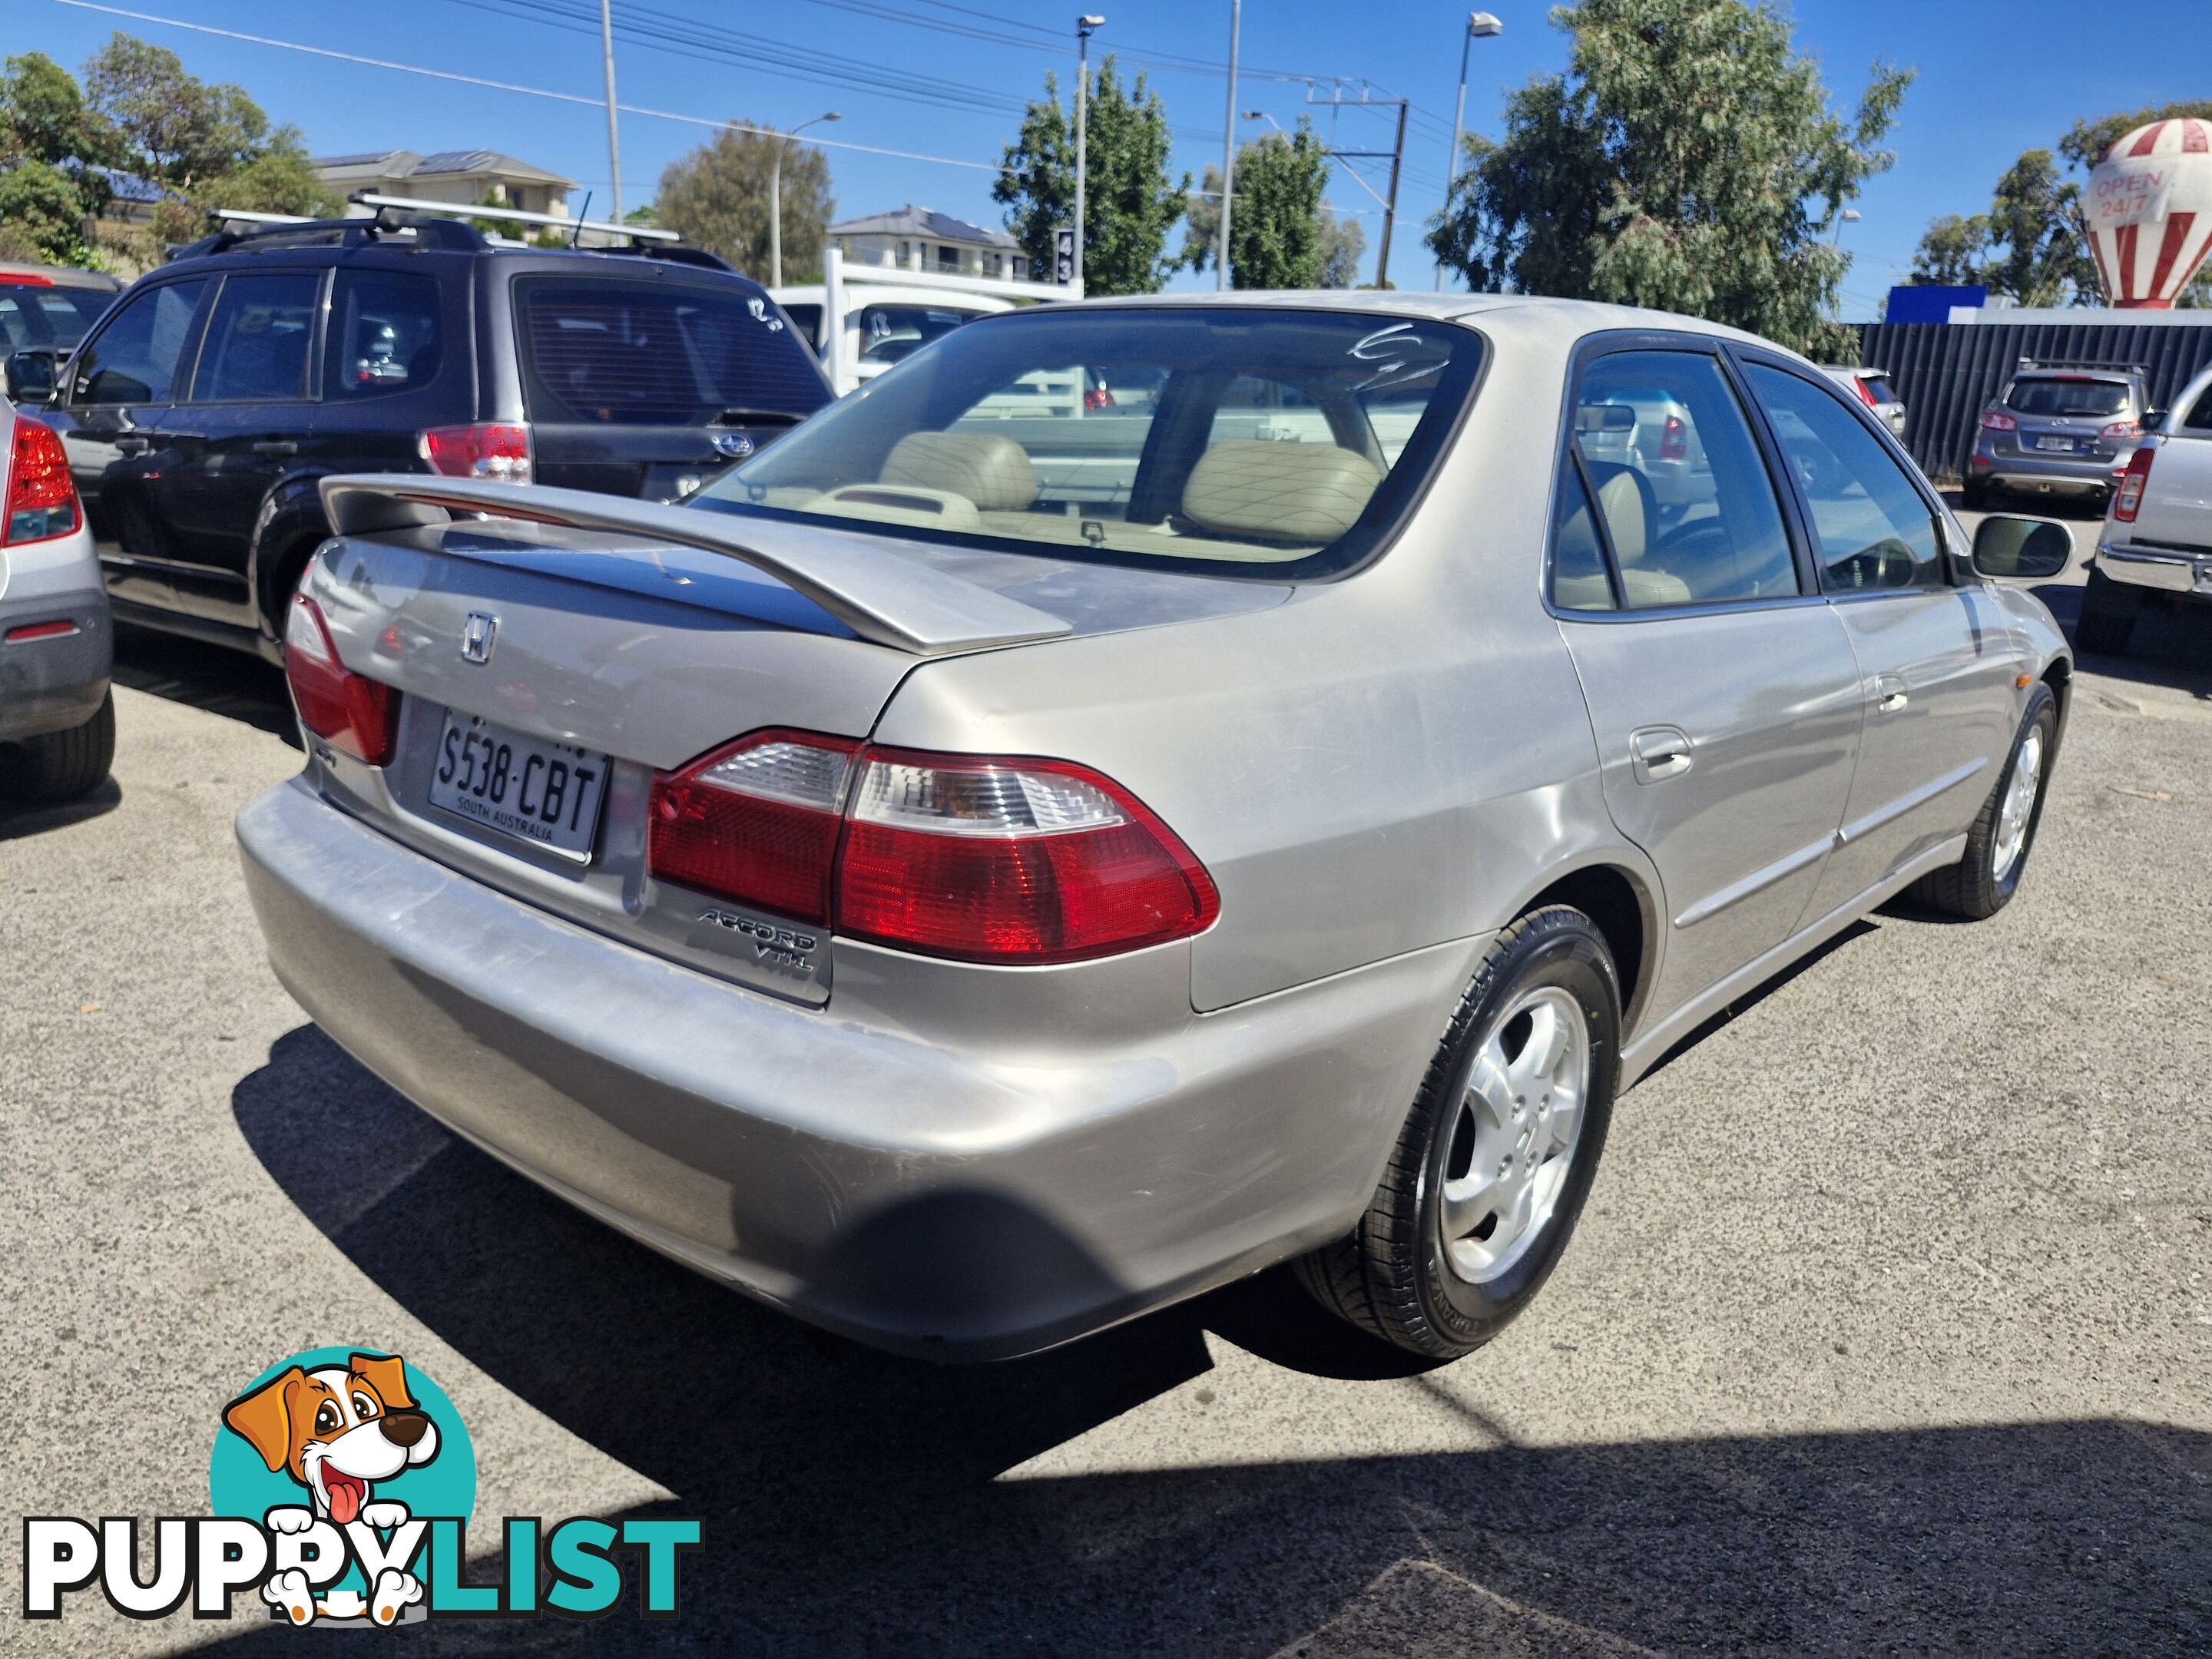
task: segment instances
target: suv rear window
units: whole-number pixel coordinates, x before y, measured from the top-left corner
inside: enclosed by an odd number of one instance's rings
[[[702,284],[520,276],[514,283],[526,407],[532,422],[632,425],[703,425],[727,409],[761,410],[805,416],[830,400],[807,349],[764,298]]]
[[[0,277],[0,339],[9,349],[40,349],[65,351],[75,346],[116,296],[108,291],[16,283]]]
[[[2016,380],[2006,401],[2010,409],[2027,415],[2060,417],[2088,417],[2118,416],[2127,411],[2130,391],[2125,382],[2075,377],[2021,378]]]

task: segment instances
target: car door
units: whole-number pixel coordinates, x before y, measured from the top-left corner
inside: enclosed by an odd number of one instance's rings
[[[1664,1015],[1790,938],[1804,917],[1830,851],[1848,793],[1860,720],[1859,672],[1841,622],[1814,591],[1802,550],[1794,546],[1769,465],[1728,364],[1710,342],[1663,336],[1587,353],[1578,365],[1561,466],[1551,583],[1553,607],[1580,677],[1600,756],[1604,798],[1618,826],[1650,856],[1663,884],[1667,927],[1652,1010]],[[1696,465],[1680,468],[1663,495],[1639,467],[1636,448],[1583,442],[1619,425],[1620,408],[1666,407]]]
[[[222,278],[184,394],[170,411],[165,432],[166,466],[152,493],[174,537],[178,561],[171,574],[178,610],[237,626],[253,626],[247,564],[257,520],[264,500],[289,474],[312,461],[314,343],[319,329],[326,271],[313,268],[232,270]]]
[[[1814,902],[1816,911],[1844,903],[1970,824],[1991,787],[2017,716],[2016,677],[2023,649],[2003,612],[1978,584],[1954,585],[1942,507],[1909,473],[1866,417],[1828,388],[1781,360],[1746,362],[1745,376],[1771,428],[1808,526],[1824,589],[1851,643],[1861,674],[1864,731],[1838,844]]]
[[[109,592],[116,600],[167,609],[173,599],[170,577],[177,550],[149,493],[158,484],[165,460],[159,447],[174,384],[180,377],[199,331],[210,280],[191,277],[143,286],[126,296],[70,357],[58,397],[45,416],[60,433],[96,544]]]

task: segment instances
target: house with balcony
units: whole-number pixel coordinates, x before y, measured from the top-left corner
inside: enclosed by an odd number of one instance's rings
[[[343,198],[362,191],[476,206],[491,202],[526,211],[565,216],[570,211],[567,202],[577,182],[512,156],[490,150],[447,151],[426,155],[403,149],[315,158],[312,163],[323,182]],[[352,216],[371,216],[374,210],[349,204],[346,211]]]
[[[924,207],[909,204],[895,210],[830,224],[827,234],[850,264],[1007,280],[1030,280],[1033,275],[1029,257],[1018,240],[1004,230],[987,228]]]

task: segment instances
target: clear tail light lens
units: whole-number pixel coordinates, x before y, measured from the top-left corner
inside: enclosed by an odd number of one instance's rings
[[[303,593],[295,596],[288,617],[285,641],[285,672],[301,723],[313,734],[367,764],[382,767],[390,758],[394,744],[399,698],[393,688],[344,668],[319,607]]]
[[[433,471],[444,476],[526,484],[532,481],[532,434],[527,425],[506,423],[478,423],[427,429],[419,434],[418,451]]]
[[[2112,422],[2102,429],[2101,435],[2104,440],[2116,441],[2133,439],[2141,435],[2142,429],[2139,423],[2131,420]]]
[[[2010,416],[1996,410],[1990,410],[1981,416],[1979,424],[1983,428],[1992,431],[2013,432],[2018,430],[2018,421]]]
[[[56,431],[28,416],[17,414],[14,420],[4,532],[0,534],[0,545],[17,545],[74,533],[82,521],[82,514],[65,450]]]
[[[2155,452],[2153,447],[2146,447],[2136,451],[2121,477],[2112,504],[2112,517],[2118,521],[2132,523],[2136,518]]]
[[[1682,460],[1687,459],[1686,424],[1677,416],[1670,415],[1666,417],[1662,434],[1658,457],[1663,460]]]
[[[1109,778],[1066,762],[927,754],[871,748],[804,732],[757,732],[678,773],[660,775],[653,787],[649,863],[655,876],[884,945],[956,959],[1011,964],[1061,963],[1133,950],[1203,931],[1218,915],[1218,894],[1200,862],[1162,821]]]
[[[656,775],[650,798],[648,864],[655,876],[798,920],[826,924],[830,915],[830,884],[849,770],[859,744],[812,734],[767,730],[749,736],[678,773]]]

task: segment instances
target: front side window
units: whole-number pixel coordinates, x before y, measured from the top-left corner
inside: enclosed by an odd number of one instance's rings
[[[191,326],[208,280],[198,278],[163,285],[129,299],[97,337],[71,360],[70,402],[81,404],[167,403],[180,357],[190,340]]]
[[[1190,307],[1103,313],[1034,312],[983,318],[951,331],[691,499],[706,509],[798,516],[1111,562],[1317,574],[1345,568],[1376,544],[1433,465],[1472,385],[1482,348],[1480,337],[1455,325],[1356,314]]]
[[[804,416],[830,400],[814,360],[769,300],[734,289],[675,282],[524,276],[514,282],[526,405],[532,422],[605,425],[704,425],[728,409]]]
[[[335,281],[325,356],[324,397],[332,400],[349,400],[423,387],[435,378],[444,361],[439,288],[433,277],[368,270],[342,270]]]
[[[2130,387],[2124,382],[2098,380],[2085,376],[2046,376],[2016,380],[2004,400],[2009,408],[2020,413],[2045,417],[2088,417],[2117,416],[2128,412]]]
[[[211,316],[193,381],[193,402],[298,400],[306,397],[308,363],[319,312],[322,277],[319,271],[234,274],[226,277]]]
[[[1771,420],[1777,439],[1804,494],[1830,592],[1940,587],[1947,584],[1934,518],[1925,501],[1875,436],[1850,410],[1826,391],[1794,374],[1755,363],[1747,370],[1755,394]]]
[[[1635,349],[1599,356],[1583,371],[1576,393],[1570,461],[1577,490],[1568,496],[1568,526],[1577,502],[1590,507],[1627,608],[1643,609],[1794,596],[1801,588],[1778,499],[1745,415],[1717,359],[1699,352]],[[1554,601],[1564,608],[1592,608],[1567,598],[1555,585]],[[1555,544],[1555,583],[1561,555]]]

